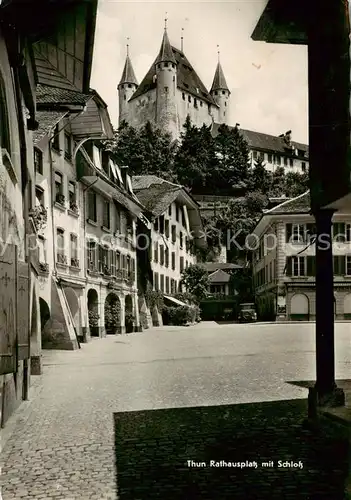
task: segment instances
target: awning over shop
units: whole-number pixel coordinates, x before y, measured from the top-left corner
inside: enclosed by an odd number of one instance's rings
[[[165,299],[179,306],[184,306],[189,307],[189,304],[187,304],[173,297],[171,297],[164,295],[164,299]]]

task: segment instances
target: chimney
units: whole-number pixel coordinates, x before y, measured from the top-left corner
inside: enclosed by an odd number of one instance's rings
[[[285,141],[290,147],[291,143],[291,137],[292,131],[290,130],[286,132],[285,135]]]

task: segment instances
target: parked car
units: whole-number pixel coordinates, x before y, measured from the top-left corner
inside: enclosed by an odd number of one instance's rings
[[[239,305],[240,309],[238,317],[239,321],[240,322],[255,322],[257,319],[257,315],[254,303],[243,303]]]

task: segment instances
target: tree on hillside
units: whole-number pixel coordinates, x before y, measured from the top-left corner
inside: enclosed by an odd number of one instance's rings
[[[249,168],[249,150],[248,145],[237,127],[231,128],[224,124],[221,124],[218,129],[218,133],[214,140],[216,156],[218,161],[217,168],[212,170],[208,179],[208,186],[218,194],[233,194],[236,192],[244,193],[247,189]]]
[[[201,193],[205,192],[209,175],[216,165],[216,160],[214,148],[214,142],[210,131],[210,127],[203,125],[200,129],[193,125],[188,114],[184,124],[179,147],[175,155],[174,162],[174,169],[179,183],[189,188],[195,193]]]
[[[295,197],[306,192],[309,188],[309,178],[308,173],[290,172],[286,175],[286,195],[289,197]]]
[[[267,195],[270,189],[272,180],[271,178],[271,174],[266,170],[264,161],[262,157],[259,157],[255,162],[254,166],[250,174],[249,189],[254,192],[260,192]]]
[[[173,163],[176,145],[169,134],[152,126],[149,122],[139,129],[133,128],[124,121],[115,133],[114,139],[106,142],[106,148],[112,151],[119,165],[128,165],[130,175],[140,175],[153,174],[168,180],[172,181],[176,180],[173,169]]]
[[[286,195],[286,177],[284,167],[277,167],[273,173],[272,175],[272,179],[271,186],[269,192],[269,196],[272,197],[280,197]]]

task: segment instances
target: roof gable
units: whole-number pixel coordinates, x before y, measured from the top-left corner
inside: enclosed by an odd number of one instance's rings
[[[224,271],[220,269],[216,270],[216,271],[209,275],[209,282],[212,283],[228,283],[230,280],[230,275]]]

